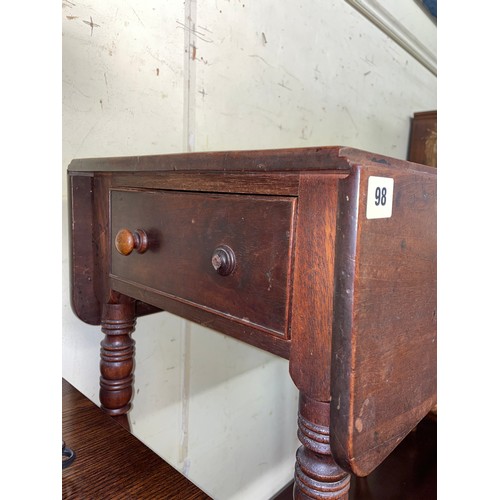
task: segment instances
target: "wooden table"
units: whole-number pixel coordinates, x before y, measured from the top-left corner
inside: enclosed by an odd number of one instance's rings
[[[62,432],[66,446],[75,452],[76,458],[62,473],[62,496],[63,500],[136,498],[141,499],[151,498],[160,499],[211,500],[206,494],[122,427],[111,417],[107,415],[66,381],[62,380]]]
[[[101,344],[101,404],[105,412],[125,422],[133,389],[134,326],[137,317],[164,309],[290,360],[290,374],[299,391],[298,435],[302,445],[297,452],[294,498],[347,499],[351,473],[364,477],[378,466],[436,403],[436,169],[350,148],[326,147],[280,150],[203,153],[73,160],[68,169],[70,194],[72,303],[75,314],[88,324],[100,325],[105,336]]]

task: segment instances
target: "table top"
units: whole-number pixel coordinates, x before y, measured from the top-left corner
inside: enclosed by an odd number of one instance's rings
[[[210,497],[121,426],[71,385],[63,378],[62,383],[62,437],[68,447],[72,449],[76,455],[74,462],[62,471],[62,499],[104,498],[181,498],[185,500],[195,500],[210,499]]]
[[[344,146],[311,147],[255,150],[195,152],[132,156],[91,158],[74,158],[68,167],[68,173],[97,172],[214,172],[220,173],[241,172],[267,173],[280,172],[323,172],[350,173],[354,165],[376,163],[393,168],[413,169],[435,175],[435,168],[398,159],[384,155]]]

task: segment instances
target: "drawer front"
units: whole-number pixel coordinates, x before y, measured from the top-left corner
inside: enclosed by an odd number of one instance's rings
[[[260,328],[278,336],[287,337],[289,300],[291,280],[293,233],[295,206],[295,198],[283,197],[161,191],[145,191],[111,190],[112,261],[111,274],[113,278],[153,290],[169,297]],[[115,246],[114,239],[124,229],[137,234],[147,235],[147,250],[140,246],[127,255],[122,255]]]

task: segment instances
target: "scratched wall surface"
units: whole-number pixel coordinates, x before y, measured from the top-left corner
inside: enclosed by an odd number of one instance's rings
[[[82,4],[65,0],[62,7],[63,101],[63,172],[72,158],[111,155],[150,154],[189,151],[285,147],[343,144],[404,158],[407,150],[410,120],[412,113],[436,108],[436,78],[343,0],[328,2],[291,0],[286,2],[231,0],[182,1],[90,0]],[[287,362],[262,351],[165,313],[139,319],[136,331],[136,392],[131,418],[134,434],[217,499],[267,499],[292,478],[296,439],[297,392],[289,377]],[[72,315],[67,299],[63,304],[63,376],[97,403],[100,329],[83,324]],[[424,13],[419,19],[412,9],[412,23],[432,35],[432,27]],[[63,296],[68,298],[68,258],[63,259]],[[66,184],[63,175],[63,215],[67,213]],[[63,243],[67,249],[67,233],[63,234]]]
[[[291,0],[283,7],[279,2],[256,2],[213,0],[198,3],[195,32],[192,37],[192,56],[196,61],[196,87],[193,91],[196,104],[196,148],[206,150],[237,148],[285,147],[324,144],[343,144],[405,158],[409,131],[409,118],[416,109],[435,109],[435,77],[344,1],[324,2]]]
[[[112,0],[104,2],[92,1],[82,4],[65,0],[62,8],[63,110],[63,159],[66,164],[74,157],[135,154],[179,150],[182,146],[183,116],[183,59],[184,33],[172,20],[184,18],[183,2],[127,2]]]

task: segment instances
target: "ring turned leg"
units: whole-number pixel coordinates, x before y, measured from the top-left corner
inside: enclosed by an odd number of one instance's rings
[[[329,438],[330,412],[330,404],[313,400],[300,392],[299,403],[298,430],[298,438],[302,444],[297,451],[296,458],[294,489],[294,500],[301,500],[347,500],[350,483],[350,475],[338,466],[331,455]]]
[[[114,417],[125,428],[130,429],[127,414],[131,407],[131,402],[133,391],[133,375],[135,346],[135,341],[131,338],[131,334],[134,330],[136,321],[134,303],[129,302],[125,303],[109,304],[104,305],[101,323],[103,332],[105,336],[101,343],[100,380],[100,396],[101,408],[108,414]]]

